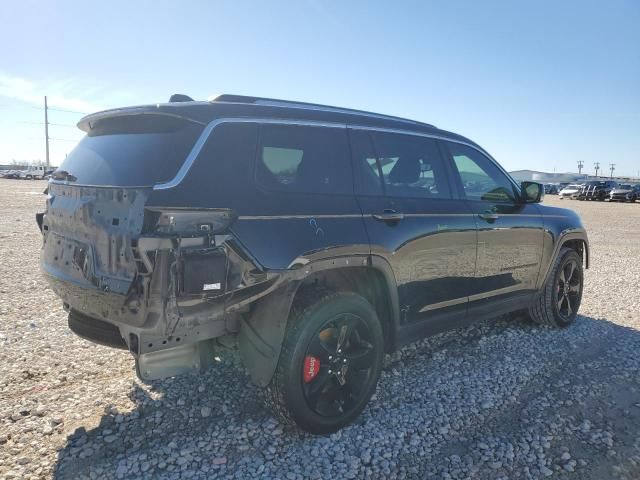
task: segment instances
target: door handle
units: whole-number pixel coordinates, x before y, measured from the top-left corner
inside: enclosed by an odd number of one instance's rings
[[[478,214],[479,217],[487,221],[494,221],[498,219],[499,217],[499,215],[495,213],[484,212],[486,213],[482,213]]]
[[[403,214],[390,209],[386,209],[381,213],[377,214],[373,214],[373,218],[380,221],[389,222],[396,222],[401,220],[405,217]]]

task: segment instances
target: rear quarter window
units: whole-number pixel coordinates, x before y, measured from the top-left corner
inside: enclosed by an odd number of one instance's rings
[[[260,138],[257,154],[255,178],[258,185],[272,191],[308,193],[343,194],[352,193],[353,186],[346,129],[339,128],[281,125],[261,125],[260,130]]]
[[[132,116],[108,118],[98,121],[95,125],[66,158],[59,169],[67,171],[76,178],[75,183],[90,185],[137,186],[148,186],[169,181],[173,179],[204,129],[203,125],[180,118],[160,115],[132,115]]]

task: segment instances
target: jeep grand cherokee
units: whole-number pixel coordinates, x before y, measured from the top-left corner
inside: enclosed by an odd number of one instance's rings
[[[417,121],[348,109],[261,98],[223,95],[210,102],[196,102],[179,95],[170,103],[105,111],[84,117],[78,125],[87,134],[50,179],[46,212],[37,216],[43,238],[41,269],[67,310],[70,329],[89,340],[131,351],[141,380],[157,379],[208,368],[221,337],[236,337],[241,359],[279,418],[315,433],[333,432],[358,417],[376,388],[384,354],[421,337],[508,312],[524,310],[538,323],[564,328],[575,320],[583,290],[583,265],[588,266],[588,240],[579,218],[573,211],[541,205],[543,186],[528,181],[518,185],[485,150],[469,139]]]

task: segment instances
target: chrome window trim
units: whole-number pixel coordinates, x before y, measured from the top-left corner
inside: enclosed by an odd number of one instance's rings
[[[477,146],[465,141],[435,134],[408,130],[340,123],[341,122],[328,122],[308,120],[296,120],[269,118],[222,117],[210,122],[205,128],[174,178],[167,182],[154,185],[153,190],[164,190],[172,188],[180,184],[186,176],[208,139],[212,131],[218,126],[225,123],[248,123],[294,125],[363,130],[409,135],[424,137],[461,144],[472,148],[487,157],[508,179],[520,194],[520,186],[489,153]]]
[[[172,188],[180,184],[187,174],[209,137],[212,131],[218,126],[224,123],[248,123],[271,124],[296,125],[302,125],[332,128],[347,128],[346,124],[321,122],[278,119],[245,118],[235,117],[227,117],[217,119],[209,123],[205,128],[174,178],[168,182],[154,185],[153,190],[163,190]]]

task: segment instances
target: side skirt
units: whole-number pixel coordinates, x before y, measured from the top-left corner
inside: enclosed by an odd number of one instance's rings
[[[396,349],[426,337],[432,336],[443,332],[470,325],[476,322],[497,317],[504,314],[528,308],[535,294],[528,292],[489,302],[484,300],[469,305],[466,310],[448,314],[440,314],[421,321],[407,325],[399,329],[397,337]]]

